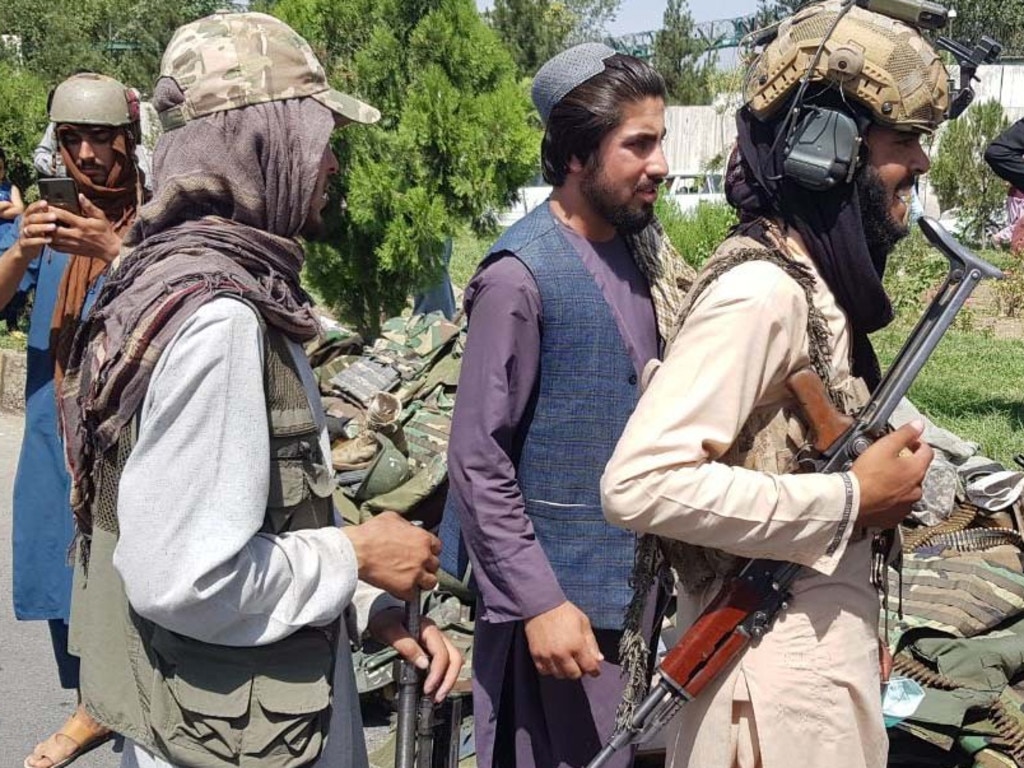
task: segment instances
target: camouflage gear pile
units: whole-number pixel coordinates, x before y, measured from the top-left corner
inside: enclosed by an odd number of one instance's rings
[[[979,473],[1003,469],[997,463],[972,457],[955,470],[949,453],[936,452],[943,487],[928,498],[928,513],[939,521],[935,525],[904,528],[902,574],[890,573],[889,593],[901,595],[900,603],[891,603],[882,623],[894,652],[894,675],[908,677],[922,685],[926,695],[918,710],[897,726],[890,755],[890,766],[1024,766],[1024,611],[1024,544],[1021,539],[1022,511],[1019,498],[1012,507],[992,511],[966,502],[965,485]],[[941,508],[944,499],[954,497],[948,509]]]
[[[349,354],[357,337],[338,338],[334,343],[335,355],[319,354],[315,371],[324,399],[325,410],[335,426],[332,436],[332,454],[338,488],[334,498],[341,513],[349,523],[358,523],[385,510],[394,510],[433,525],[437,514],[432,505],[422,506],[442,489],[447,477],[446,453],[465,332],[464,325],[447,321],[440,313],[391,318],[382,325],[382,336],[358,355]]]
[[[769,118],[783,108],[807,71],[819,45],[825,47],[809,79],[813,83],[831,83],[842,89],[847,96],[867,107],[877,123],[894,129],[931,133],[943,121],[949,104],[947,71],[933,48],[917,30],[903,22],[855,6],[849,9],[829,35],[843,4],[838,0],[827,0],[804,8],[780,24],[777,37],[765,49],[750,69],[744,88],[744,98],[754,115],[763,120]]]
[[[330,87],[324,70],[308,43],[287,24],[267,14],[219,12],[181,27],[175,32],[163,55],[159,76],[173,79],[185,95],[184,103],[159,112],[164,131],[174,129],[197,117],[257,104],[294,98],[311,97],[326,106],[344,122],[375,123],[381,116],[377,109]]]
[[[93,73],[79,73],[63,81],[54,89],[49,106],[49,119],[55,123],[63,123],[117,127],[131,125],[139,120],[137,100],[133,112],[129,103],[130,95],[126,86],[113,78]]]
[[[392,318],[384,322],[380,338],[366,347],[358,335],[337,327],[305,348],[317,379],[328,420],[336,487],[333,500],[348,524],[357,524],[385,510],[395,511],[433,528],[440,520],[447,478],[447,447],[466,331],[462,315],[452,322],[439,313]],[[442,587],[426,595],[423,610],[462,652],[465,660],[453,697],[435,712],[436,750],[449,749],[446,730],[456,729],[457,756],[437,753],[447,766],[449,758],[465,768],[475,764],[472,736],[472,709],[469,684],[474,626],[470,616],[473,599],[458,582],[441,574]],[[370,641],[352,655],[358,692],[393,699],[397,654],[391,647]],[[394,734],[370,756],[371,767],[380,768],[394,766]]]

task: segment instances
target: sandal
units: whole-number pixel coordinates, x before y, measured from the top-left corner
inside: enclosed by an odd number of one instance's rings
[[[38,768],[29,763],[30,759],[51,761],[49,765],[42,768],[63,768],[89,752],[111,740],[115,734],[108,729],[84,717],[80,707],[71,716],[58,731],[39,744],[30,756],[25,759],[22,768]],[[67,750],[64,742],[70,742],[71,750]]]

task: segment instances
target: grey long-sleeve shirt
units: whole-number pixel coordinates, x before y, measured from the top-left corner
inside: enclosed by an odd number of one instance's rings
[[[264,518],[269,482],[269,440],[263,388],[263,345],[259,323],[251,307],[233,299],[221,297],[202,307],[183,325],[159,360],[142,406],[138,441],[122,473],[118,506],[120,533],[113,564],[123,579],[130,604],[140,615],[166,628],[197,639],[223,645],[248,646],[272,643],[307,625],[331,622],[352,604],[360,633],[375,612],[401,603],[358,580],[357,561],[349,540],[336,527],[299,531],[278,536],[258,533]],[[335,768],[361,768],[366,762],[358,703],[347,640],[341,636],[335,668],[334,699],[330,738],[318,764]],[[321,428],[321,451],[330,456],[316,384],[299,345],[290,345]],[[122,766],[165,767],[169,765],[134,744],[128,744]]]

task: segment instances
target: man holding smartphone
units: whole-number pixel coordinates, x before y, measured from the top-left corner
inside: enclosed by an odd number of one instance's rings
[[[68,653],[67,642],[72,570],[67,564],[67,553],[75,531],[68,502],[69,488],[55,406],[55,387],[59,387],[71,342],[80,319],[86,314],[108,264],[118,255],[122,240],[144,199],[143,178],[136,165],[134,150],[139,134],[137,101],[122,83],[99,74],[80,73],[63,82],[53,92],[48,113],[56,125],[60,154],[70,178],[49,180],[58,186],[40,189],[43,198],[29,206],[5,243],[0,241],[0,309],[18,293],[35,292],[28,339],[26,425],[14,492],[14,606],[18,620],[48,620],[62,687],[79,688],[78,659]],[[50,768],[63,765],[110,738],[110,731],[93,720],[81,705],[55,734],[42,741],[24,762],[25,768]]]

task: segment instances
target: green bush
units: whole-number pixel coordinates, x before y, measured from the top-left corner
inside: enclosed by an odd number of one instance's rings
[[[958,208],[963,226],[962,235],[975,243],[984,242],[986,227],[991,219],[1004,205],[1007,185],[993,173],[984,160],[984,152],[993,139],[1007,127],[1008,122],[1002,106],[997,101],[991,100],[971,107],[958,119],[948,124],[941,134],[939,148],[929,174],[930,183],[937,193],[943,209]]]
[[[903,239],[889,256],[884,281],[885,287],[897,316],[915,319],[948,272],[947,262],[940,252],[932,247],[919,228],[915,226],[908,237]]]
[[[34,179],[32,167],[32,153],[46,126],[46,84],[33,73],[8,61],[0,60],[0,146],[6,151],[8,174],[12,181],[21,188],[23,195]]]
[[[694,210],[682,213],[673,202],[664,198],[659,198],[656,207],[656,212],[670,241],[686,262],[696,269],[701,267],[728,235],[729,231],[737,222],[736,212],[726,203],[700,202]]]

